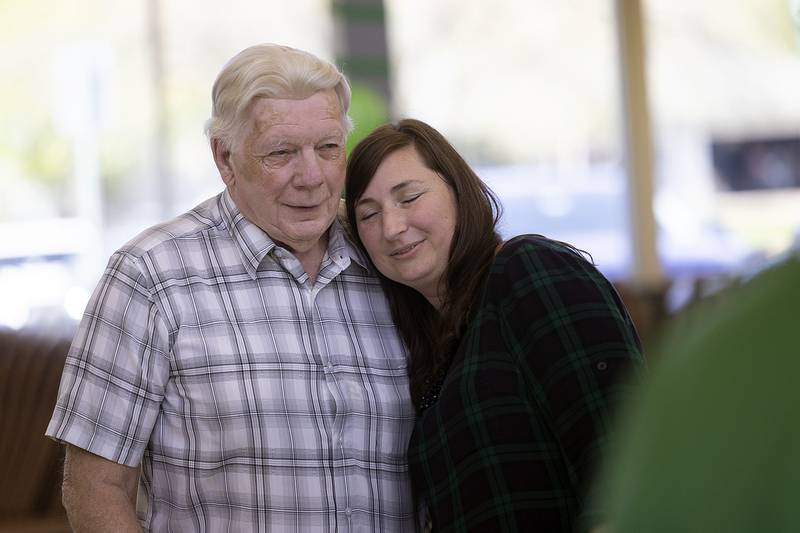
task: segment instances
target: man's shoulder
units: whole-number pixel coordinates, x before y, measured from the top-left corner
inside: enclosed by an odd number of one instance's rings
[[[219,195],[206,200],[192,209],[170,220],[156,224],[145,229],[125,243],[117,252],[139,258],[166,245],[173,245],[178,241],[186,242],[195,239],[200,239],[204,234],[227,229],[218,207]]]

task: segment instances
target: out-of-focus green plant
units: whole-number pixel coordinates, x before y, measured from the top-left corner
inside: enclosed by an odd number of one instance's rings
[[[354,128],[347,141],[346,148],[348,155],[356,144],[377,127],[389,121],[388,106],[381,94],[377,91],[359,82],[351,82],[352,95],[349,113],[354,123]]]

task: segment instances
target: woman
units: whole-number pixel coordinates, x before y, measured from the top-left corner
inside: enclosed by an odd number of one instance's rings
[[[365,249],[380,274],[400,333],[410,352],[410,386],[418,417],[408,453],[413,488],[435,531],[573,531],[586,517],[586,498],[593,471],[605,446],[613,406],[627,389],[626,378],[642,365],[639,342],[631,320],[610,283],[573,247],[538,236],[519,236],[502,244],[495,228],[500,211],[494,196],[441,134],[420,120],[405,120],[378,128],[354,148],[347,166],[346,212],[357,243]]]

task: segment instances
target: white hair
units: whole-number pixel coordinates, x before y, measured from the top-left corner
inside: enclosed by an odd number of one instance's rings
[[[338,97],[343,129],[347,135],[352,129],[352,122],[348,114],[351,92],[347,79],[334,65],[307,52],[289,47],[272,44],[262,44],[246,48],[227,62],[218,76],[212,88],[212,117],[206,122],[205,131],[210,141],[219,140],[228,151],[245,136],[248,119],[247,110],[255,98],[305,99],[319,91],[333,89]]]

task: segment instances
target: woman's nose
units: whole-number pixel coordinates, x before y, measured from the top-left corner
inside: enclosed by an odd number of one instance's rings
[[[392,239],[403,233],[407,228],[406,214],[402,210],[394,208],[388,208],[382,213],[383,223],[383,229],[384,237],[388,239]]]

